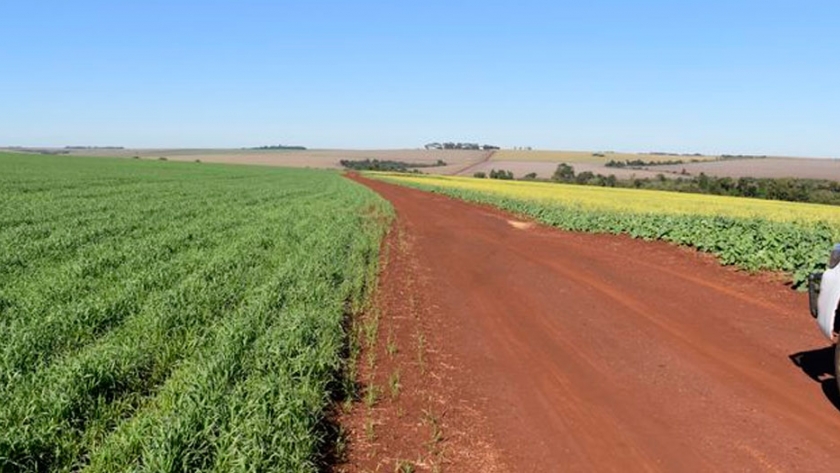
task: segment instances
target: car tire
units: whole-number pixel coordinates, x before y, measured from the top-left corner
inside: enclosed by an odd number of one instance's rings
[[[840,393],[840,343],[835,344],[834,365],[835,382],[836,382],[838,389],[838,393]]]

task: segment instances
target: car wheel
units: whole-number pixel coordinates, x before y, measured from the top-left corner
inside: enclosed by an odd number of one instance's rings
[[[838,393],[840,393],[840,342],[835,345],[834,365],[835,377],[835,381],[837,385],[838,389]]]

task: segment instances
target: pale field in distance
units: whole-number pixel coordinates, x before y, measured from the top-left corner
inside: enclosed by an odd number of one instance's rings
[[[611,160],[617,161],[640,160],[647,162],[654,162],[680,160],[687,162],[693,160],[715,160],[717,156],[691,156],[669,155],[655,155],[643,153],[628,153],[585,151],[561,151],[539,150],[498,150],[491,159],[497,161],[517,161],[567,163],[582,163],[603,164]],[[596,154],[603,154],[603,156],[593,156]]]
[[[683,165],[666,165],[653,167],[649,169],[663,172],[680,173],[684,169],[691,175],[695,176],[702,172],[712,176],[737,178],[742,177],[769,178],[782,178],[786,177],[818,179],[826,179],[840,181],[840,160],[823,158],[777,158],[773,157],[761,159],[744,159],[682,164]]]
[[[295,150],[216,149],[71,149],[69,155],[131,158],[136,156],[142,159],[158,159],[162,157],[174,161],[197,161],[212,163],[241,164],[332,169],[341,169],[340,161],[372,159],[401,161],[413,163],[432,164],[442,159],[448,165],[431,168],[424,168],[423,171],[441,174],[454,174],[471,165],[485,160],[490,153],[486,151],[406,149],[402,150],[335,150],[331,149]]]
[[[457,174],[471,177],[477,172],[483,172],[489,175],[491,169],[511,171],[517,179],[531,173],[536,173],[539,179],[549,179],[554,173],[559,163],[550,161],[499,161],[494,158],[488,161],[479,163]],[[577,174],[588,171],[597,174],[601,174],[605,176],[613,175],[620,179],[649,178],[654,178],[663,171],[658,171],[654,168],[643,170],[623,168],[613,168],[594,163],[565,161],[572,166]]]
[[[682,175],[684,169],[687,176],[698,176],[701,172],[711,176],[739,178],[744,177],[767,178],[785,178],[826,179],[840,181],[840,159],[793,157],[772,157],[749,159],[721,159],[717,156],[654,155],[641,153],[620,153],[577,151],[554,151],[500,150],[495,153],[487,163],[478,164],[460,175],[471,175],[475,171],[489,172],[491,168],[511,170],[517,178],[534,171],[541,178],[549,178],[559,163],[568,163],[575,168],[576,173],[588,171],[598,174],[608,175],[612,174],[621,179],[644,178],[653,178],[660,174],[673,178]],[[647,162],[682,160],[681,164],[647,166],[640,169],[614,168],[603,165],[610,160],[621,161],[641,160]],[[592,156],[597,153],[605,156]]]
[[[391,160],[418,163],[434,163],[439,159],[447,162],[446,166],[423,168],[422,172],[432,174],[472,176],[476,171],[488,173],[492,169],[510,170],[518,178],[535,171],[539,178],[550,178],[559,163],[569,163],[577,173],[588,171],[606,176],[612,174],[621,179],[654,178],[661,173],[669,177],[678,177],[684,168],[688,176],[696,176],[701,172],[714,176],[743,177],[787,177],[840,180],[840,159],[773,157],[758,159],[717,160],[716,156],[690,156],[656,155],[641,153],[620,153],[589,151],[509,150],[485,151],[412,149],[394,150],[351,150],[323,149],[301,150],[203,149],[77,149],[69,150],[69,155],[156,159],[162,157],[175,161],[199,161],[203,162],[331,169],[342,169],[339,161],[343,159],[356,160],[368,159]],[[632,160],[653,161],[684,160],[682,164],[649,166],[643,169],[610,168],[603,165],[610,160],[621,161]],[[48,151],[67,151],[60,149],[44,149]],[[592,154],[604,154],[603,158]]]

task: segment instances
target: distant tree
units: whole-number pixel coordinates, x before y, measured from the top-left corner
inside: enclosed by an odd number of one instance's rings
[[[710,180],[708,176],[704,173],[702,171],[697,178],[697,184],[700,190],[704,191],[708,191],[710,188]]]
[[[728,177],[725,177],[717,179],[717,183],[720,191],[715,193],[726,194],[731,194],[736,187],[736,182],[732,178]]]
[[[575,172],[573,167],[565,163],[560,163],[557,167],[552,177],[552,181],[569,182],[573,181],[575,176]]]
[[[491,169],[489,176],[491,179],[510,180],[514,179],[512,171]]]
[[[307,148],[303,146],[291,145],[293,146],[287,145],[277,144],[279,145],[272,145],[256,147],[249,149],[260,150],[295,150],[299,151],[302,150],[306,150]]]
[[[742,177],[737,180],[736,188],[739,194],[746,197],[754,197],[758,196],[758,192],[759,188],[758,184],[755,179]]]
[[[672,191],[679,192],[737,196],[797,202],[808,202],[840,206],[840,182],[824,179],[772,178],[757,178],[747,177],[737,178],[710,176],[700,172],[696,177],[679,175],[668,178],[666,174],[659,173],[653,178],[638,178],[634,176],[625,180],[618,180],[615,175],[604,176],[585,171],[575,175],[573,168],[567,164],[560,164],[551,179],[555,181],[576,184]],[[508,178],[508,171],[493,170],[490,177],[497,178]],[[535,174],[530,173],[522,178],[528,179]]]
[[[364,160],[340,160],[340,164],[346,168],[356,170],[384,171],[393,172],[412,172],[419,168],[424,168],[440,166],[445,166],[446,162],[440,159],[435,163],[416,163],[388,160],[366,159]]]
[[[473,177],[478,178],[486,178],[487,176],[488,175],[484,172],[475,172],[473,175]]]
[[[533,180],[537,178],[537,173],[533,172],[529,173],[528,173],[523,176],[523,179],[528,180]]]

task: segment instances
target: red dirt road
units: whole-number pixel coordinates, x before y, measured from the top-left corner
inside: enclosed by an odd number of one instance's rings
[[[536,225],[512,225],[508,214],[420,191],[355,177],[394,204],[400,226],[412,239],[411,250],[428,285],[423,296],[441,326],[439,347],[454,375],[447,378],[455,402],[481,414],[482,422],[464,427],[472,439],[490,446],[498,471],[836,471],[840,466],[840,414],[834,381],[822,375],[831,369],[832,354],[808,313],[806,295],[793,292],[771,275],[752,276],[719,266],[710,257],[662,243],[612,236],[568,233]]]

